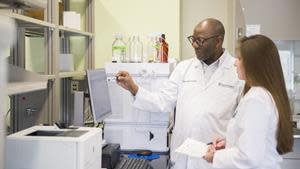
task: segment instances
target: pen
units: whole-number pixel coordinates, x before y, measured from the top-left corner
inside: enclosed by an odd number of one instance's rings
[[[213,144],[213,142],[209,142],[209,143],[206,144],[209,145]]]
[[[212,142],[208,142],[207,145],[212,145],[214,143]],[[218,142],[225,140],[225,138],[221,138],[223,139],[218,140]]]

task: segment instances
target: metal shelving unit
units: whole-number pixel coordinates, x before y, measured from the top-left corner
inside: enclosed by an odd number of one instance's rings
[[[86,74],[86,72],[84,71],[78,71],[74,72],[60,72],[59,75],[60,78],[67,78],[79,76],[85,76]]]
[[[12,96],[18,94],[27,93],[33,91],[43,90],[47,89],[47,84],[48,78],[45,76],[39,75],[35,73],[28,71],[25,70],[19,67],[11,65],[7,65],[8,70],[9,74],[8,78],[8,82],[5,90],[7,95]]]
[[[36,8],[46,8],[47,4],[47,0],[1,0],[1,4],[2,3],[8,7],[18,7],[29,8],[27,7]]]
[[[72,95],[70,88],[72,80],[78,77],[85,77],[85,69],[94,69],[94,10],[94,0],[83,0],[86,6],[85,11],[82,15],[85,15],[85,27],[81,30],[65,27],[59,24],[59,3],[64,3],[64,10],[69,10],[73,0],[45,0],[46,4],[44,11],[44,20],[35,19],[22,14],[22,9],[13,9],[9,8],[0,10],[0,15],[4,15],[15,19],[17,27],[17,44],[12,47],[11,52],[11,64],[21,69],[17,70],[8,71],[9,76],[13,76],[12,80],[9,80],[6,90],[8,95],[10,95],[11,105],[11,132],[15,132],[33,125],[42,123],[49,124],[59,121],[68,122],[68,111],[71,107]],[[83,37],[85,44],[83,48],[84,58],[84,70],[77,70],[69,72],[60,72],[59,67],[60,53],[66,53],[70,52],[72,37]],[[25,47],[25,36],[42,37],[44,41],[43,45],[44,47],[44,56],[43,68],[43,72],[31,72],[26,70]],[[26,9],[30,9],[30,5],[35,8],[41,4],[34,5],[35,1],[25,2]],[[37,111],[32,113],[28,113],[28,107],[34,107]],[[13,0],[22,4],[24,0]],[[11,5],[10,0],[4,5]],[[25,73],[29,76],[24,76]]]
[[[22,25],[24,27],[38,27],[55,28],[56,26],[57,25],[44,21],[43,21],[26,16],[16,13],[8,11],[0,11],[0,15],[2,15],[15,19],[18,25]]]
[[[75,29],[62,26],[58,26],[59,30],[63,33],[64,33],[68,36],[86,36],[92,38],[94,37],[94,34],[89,32],[82,31]]]
[[[48,89],[47,88],[47,82],[12,82],[14,83],[10,83],[7,87],[6,92],[7,95],[14,95],[24,93],[35,91]]]

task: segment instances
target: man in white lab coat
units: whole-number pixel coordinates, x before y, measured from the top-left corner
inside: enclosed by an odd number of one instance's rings
[[[128,72],[122,71],[117,74],[117,80],[120,85],[131,92],[135,99],[133,104],[136,108],[152,112],[172,112],[176,106],[175,124],[171,141],[171,160],[174,164],[173,168],[177,169],[210,168],[211,166],[201,158],[191,158],[174,152],[176,148],[182,144],[185,139],[189,137],[204,142],[208,142],[217,135],[224,136],[228,121],[231,119],[237,104],[238,98],[241,92],[242,84],[238,79],[236,71],[234,67],[234,59],[227,51],[222,48],[225,32],[222,22],[215,19],[210,18],[202,21],[195,27],[193,35],[188,38],[195,50],[196,57],[179,63],[171,75],[166,85],[158,93],[152,93],[136,85]]]

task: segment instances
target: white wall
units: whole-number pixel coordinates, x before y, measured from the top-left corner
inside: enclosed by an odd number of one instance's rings
[[[300,1],[298,0],[240,0],[241,2],[242,8],[244,8],[244,12],[245,20],[246,24],[261,24],[261,33],[266,35],[275,40],[300,40]]]
[[[186,37],[193,34],[193,30],[196,25],[202,20],[206,18],[215,18],[219,20],[224,24],[225,30],[225,40],[223,46],[227,49],[232,53],[233,51],[233,42],[235,29],[234,24],[234,16],[233,18],[235,0],[182,0],[181,5],[181,46],[181,53],[182,59],[186,59],[195,56],[194,50],[189,42]]]
[[[117,32],[123,33],[128,39],[128,35],[137,34],[141,35],[143,41],[146,42],[146,36],[152,32],[161,32],[166,33],[166,38],[169,45],[169,55],[172,57],[179,58],[180,40],[180,0],[109,0],[96,0],[95,3],[95,62],[95,67],[102,67],[105,62],[111,60],[111,46],[114,39],[113,35]],[[143,47],[147,46],[145,42]]]
[[[244,12],[243,11],[240,0],[235,0],[233,5],[234,7],[234,14],[233,12],[234,19],[233,24],[234,28],[232,34],[235,37],[232,40],[232,47],[234,53],[234,49],[236,42],[237,39],[242,37],[245,36],[245,29],[246,29]]]

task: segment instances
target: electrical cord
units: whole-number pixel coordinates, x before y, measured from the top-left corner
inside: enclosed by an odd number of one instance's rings
[[[9,133],[10,129],[10,119],[8,119],[8,115],[9,116],[11,112],[11,108],[9,108],[5,115],[5,122],[6,128]],[[9,123],[8,124],[8,122],[9,122]]]

